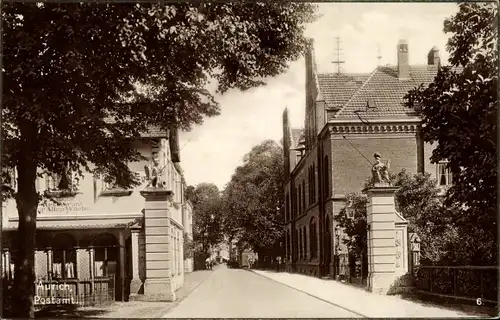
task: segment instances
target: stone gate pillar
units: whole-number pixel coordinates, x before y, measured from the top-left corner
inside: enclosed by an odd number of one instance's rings
[[[367,217],[368,233],[367,237],[368,245],[368,291],[380,294],[387,294],[395,281],[396,275],[396,244],[395,240],[396,234],[396,213],[394,197],[394,193],[399,188],[388,186],[376,186],[364,190],[368,197],[367,208]]]
[[[142,299],[154,301],[155,300],[175,301],[176,299],[172,278],[172,258],[170,230],[170,216],[169,207],[170,207],[173,193],[169,190],[161,188],[147,188],[139,193],[145,198],[144,224],[145,232],[145,251],[146,277],[144,285],[144,294]]]

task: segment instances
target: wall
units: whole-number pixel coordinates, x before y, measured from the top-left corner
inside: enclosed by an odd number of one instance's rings
[[[432,155],[433,150],[437,147],[437,141],[433,144],[425,143],[424,146],[424,170],[429,173],[430,173],[432,178],[435,179],[437,178],[437,165],[431,163],[430,158]]]
[[[331,169],[333,173],[334,187],[334,191],[336,195],[344,195],[353,192],[360,192],[366,180],[371,177],[371,165],[363,155],[371,162],[375,162],[373,156],[375,152],[380,152],[383,161],[390,159],[390,173],[397,173],[404,169],[408,172],[417,173],[417,150],[416,137],[399,137],[395,136],[383,137],[358,137],[346,135],[346,137],[351,143],[341,137],[335,136],[331,142]],[[359,152],[351,145],[353,145],[361,152]]]
[[[65,205],[60,206],[48,201],[40,203],[38,217],[41,220],[65,219],[74,220],[78,217],[90,215],[99,215],[102,219],[102,214],[129,213],[135,212],[139,213],[143,206],[143,199],[138,192],[133,192],[130,197],[124,197],[117,201],[110,198],[112,197],[99,197],[100,193],[106,189],[106,185],[101,177],[96,179],[90,172],[84,172],[83,177],[79,177],[78,192],[74,197],[64,198],[59,201]],[[8,217],[17,221],[17,209],[14,199],[9,199],[4,203],[5,209],[3,212],[4,220]],[[143,156],[151,157],[151,147],[143,141],[134,142],[134,147],[138,149]],[[38,192],[43,192],[48,189],[49,185],[47,176],[37,178],[36,184]],[[129,164],[129,168],[133,171],[144,175],[144,165],[148,162],[144,161],[134,162]],[[10,225],[4,222],[4,226],[17,227],[17,223],[10,222]],[[139,186],[136,190],[140,190]]]

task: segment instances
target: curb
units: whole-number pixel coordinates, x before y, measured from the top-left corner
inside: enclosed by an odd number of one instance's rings
[[[370,317],[353,310],[347,308],[334,303],[320,297],[314,295],[307,292],[291,286],[287,284],[281,282],[265,275],[261,274],[258,273],[253,270],[248,270],[255,274],[275,282],[299,292],[300,292],[314,298],[322,301],[336,307],[357,315],[364,318],[370,318]]]
[[[206,278],[201,281],[192,289],[184,296],[181,298],[180,298],[173,302],[173,305],[169,307],[166,311],[162,311],[162,314],[159,316],[154,318],[165,318],[166,315],[175,308],[186,298],[190,295],[202,284],[207,280],[213,276],[213,274],[219,270],[221,269],[219,268],[212,270],[212,271]]]

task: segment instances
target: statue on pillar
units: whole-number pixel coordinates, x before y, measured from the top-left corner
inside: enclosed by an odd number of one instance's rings
[[[160,179],[161,169],[159,165],[159,162],[158,153],[153,153],[152,159],[152,163],[149,165],[145,165],[144,170],[145,168],[146,179],[153,188],[157,188],[161,186],[163,184],[159,181]]]
[[[388,170],[390,166],[390,160],[387,161],[387,163],[382,162],[380,152],[379,154],[378,152],[374,154],[375,162],[373,165],[372,169],[373,181],[375,185],[379,185],[381,184],[386,185],[390,185],[391,184]]]

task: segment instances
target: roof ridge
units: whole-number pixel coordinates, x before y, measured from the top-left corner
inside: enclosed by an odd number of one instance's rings
[[[334,116],[335,118],[341,114],[345,109],[346,107],[357,95],[369,82],[378,70],[378,68],[375,68],[361,86],[353,93],[349,99],[345,102],[341,108]]]
[[[317,75],[329,76],[332,75],[368,75],[371,73],[369,72],[355,72],[343,73],[339,74],[334,72],[318,72]]]

